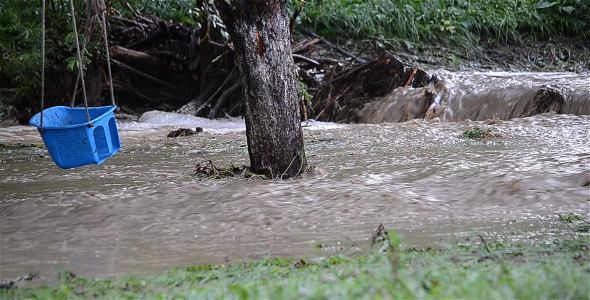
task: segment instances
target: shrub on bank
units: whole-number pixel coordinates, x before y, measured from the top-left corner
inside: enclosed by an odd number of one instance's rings
[[[460,43],[471,47],[479,42],[502,43],[519,43],[528,38],[544,40],[560,37],[583,38],[590,37],[590,2],[579,0],[542,1],[536,0],[505,0],[499,1],[477,0],[416,0],[412,1],[394,0],[308,0],[301,4],[301,19],[303,23],[333,37],[364,38],[368,36],[404,39],[419,41],[438,42],[446,44]]]

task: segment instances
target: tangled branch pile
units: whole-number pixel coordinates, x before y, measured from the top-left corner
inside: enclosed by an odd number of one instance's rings
[[[243,115],[244,106],[240,79],[234,62],[233,47],[214,6],[204,1],[193,11],[179,13],[183,15],[197,14],[188,22],[166,21],[154,15],[144,15],[130,2],[107,1],[111,60],[116,96],[122,112],[137,115],[149,110],[176,111],[209,118]],[[384,95],[399,86],[424,86],[432,80],[421,70],[405,65],[390,53],[381,53],[376,60],[368,60],[339,47],[303,28],[295,28],[293,36],[293,58],[299,69],[302,117],[333,121],[355,121],[357,111],[367,102]],[[50,1],[48,39],[49,67],[47,73],[47,105],[69,105],[73,98],[81,99],[81,89],[72,97],[76,76],[74,54],[73,35],[68,28],[66,8],[60,1]],[[93,27],[86,20],[83,7],[79,7],[80,17],[87,45],[85,64],[87,87],[90,105],[100,105],[108,96],[105,56]],[[35,75],[31,76],[25,89],[14,91],[25,86],[22,82],[5,80],[0,88],[5,98],[10,99],[20,122],[25,123],[39,109]],[[22,44],[31,51],[30,61],[40,58],[30,44]],[[33,75],[39,66],[34,62],[30,69]],[[30,9],[31,18],[35,15],[36,9]]]

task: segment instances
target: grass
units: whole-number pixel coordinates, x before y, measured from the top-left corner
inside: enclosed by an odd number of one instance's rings
[[[468,47],[475,47],[481,42],[502,44],[521,43],[527,38],[547,40],[566,36],[582,40],[590,36],[590,2],[579,0],[560,0],[551,2],[535,0],[505,0],[497,1],[475,0],[415,0],[411,1],[395,0],[309,0],[307,1],[295,1],[295,7],[301,7],[301,19],[303,24],[314,28],[326,36],[345,38],[360,38],[375,37],[405,39],[406,40],[436,42],[447,45],[460,45]]]
[[[588,267],[588,237],[577,234],[570,234],[563,240],[540,242],[532,244],[489,242],[482,238],[480,243],[460,244],[443,250],[425,249],[400,249],[395,234],[390,231],[382,247],[364,255],[355,257],[336,256],[314,262],[276,258],[247,263],[240,263],[225,265],[207,265],[173,269],[165,274],[153,276],[137,276],[115,279],[92,279],[77,277],[70,273],[64,272],[57,283],[40,287],[11,289],[0,292],[1,298],[32,299],[81,299],[85,298],[132,299],[137,298],[162,299],[368,299],[588,299],[590,292],[590,271]]]
[[[433,68],[444,68],[453,70],[490,69],[502,69],[540,71],[562,71],[585,72],[589,69],[590,43],[590,2],[583,0],[499,0],[495,1],[477,0],[365,0],[294,0],[293,8],[301,9],[299,21],[304,26],[312,29],[355,53],[374,55],[387,51],[394,53],[407,63],[427,65]]]

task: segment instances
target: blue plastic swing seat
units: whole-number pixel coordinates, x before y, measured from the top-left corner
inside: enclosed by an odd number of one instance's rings
[[[121,145],[114,113],[116,105],[109,106],[93,107],[88,108],[91,121],[87,120],[85,107],[76,107],[56,106],[43,110],[43,129],[40,128],[40,113],[36,114],[30,121],[30,125],[37,127],[50,154],[56,165],[64,169],[73,168],[91,164],[100,164],[118,152]]]

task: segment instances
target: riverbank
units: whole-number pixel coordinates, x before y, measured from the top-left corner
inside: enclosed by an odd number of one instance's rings
[[[427,70],[442,69],[453,71],[496,71],[519,72],[572,72],[583,74],[590,72],[590,45],[584,42],[568,39],[561,39],[550,41],[532,41],[522,44],[503,45],[491,44],[483,44],[475,48],[468,49],[460,45],[444,45],[433,42],[416,42],[395,39],[389,40],[358,41],[353,51],[360,51],[372,44],[376,44],[373,49],[381,48],[397,56],[404,62],[410,65],[415,65]]]
[[[293,1],[300,13],[299,20],[300,24],[339,44],[356,48],[358,52],[382,48],[400,56],[407,63],[416,63],[426,67],[432,66],[453,70],[546,71],[588,72],[590,57],[588,4],[581,1],[552,1],[520,0],[491,2],[482,0],[466,1],[439,1],[419,0],[410,2],[397,0],[374,0],[359,2],[346,2],[331,0],[312,0],[303,2]]]
[[[42,286],[8,289],[0,292],[0,296],[8,298],[73,299],[93,297],[104,298],[137,298],[158,299],[162,298],[217,299],[225,298],[242,299],[313,299],[334,297],[347,299],[370,298],[435,299],[446,298],[461,299],[587,299],[590,292],[590,282],[588,224],[580,215],[567,214],[560,216],[562,224],[553,235],[539,237],[533,232],[523,232],[506,236],[502,239],[491,239],[487,233],[465,237],[461,242],[445,248],[409,248],[399,244],[399,238],[395,231],[381,232],[373,236],[376,245],[357,256],[338,255],[317,260],[272,258],[247,262],[227,262],[221,265],[205,265],[177,268],[158,275],[124,277],[113,279],[96,279],[80,277],[66,271],[62,272],[57,282]]]

